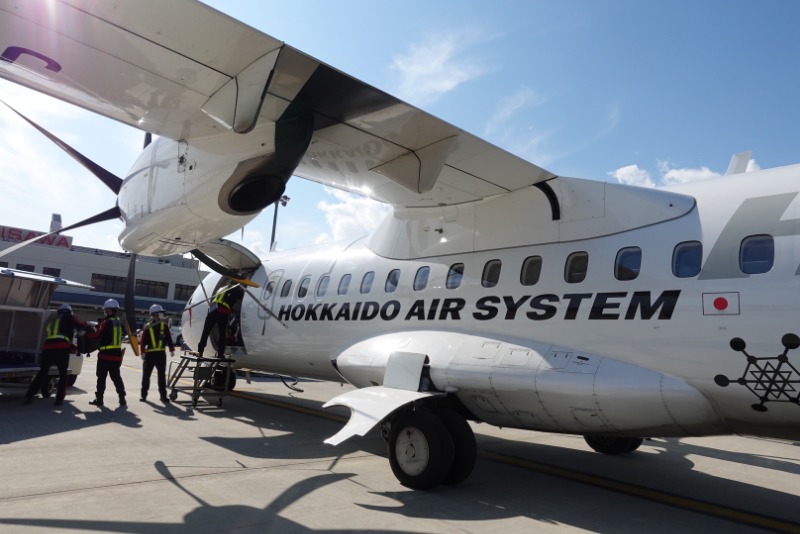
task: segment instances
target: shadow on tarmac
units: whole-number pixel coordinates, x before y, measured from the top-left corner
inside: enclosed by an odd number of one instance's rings
[[[375,431],[334,448],[321,443],[340,428],[340,423],[315,417],[310,424],[300,424],[297,419],[314,416],[234,398],[221,410],[206,405],[193,408],[185,404],[137,403],[170,418],[197,419],[196,410],[212,418],[231,418],[259,429],[262,436],[253,438],[206,436],[198,438],[241,456],[257,459],[317,460],[331,457],[330,472],[312,476],[294,484],[262,508],[242,505],[216,506],[189,491],[161,460],[153,466],[160,476],[196,501],[198,506],[184,515],[182,523],[0,518],[0,524],[122,533],[201,532],[216,530],[222,517],[228,529],[240,532],[346,532],[335,528],[314,530],[281,516],[282,511],[311,493],[334,483],[357,484],[363,492],[362,475],[335,472],[344,456],[363,453],[386,457],[386,445]],[[563,525],[595,531],[640,532],[646,525],[648,532],[674,532],[675,522],[652,520],[675,510],[642,498],[632,502],[629,497],[588,483],[577,485],[574,480],[506,463],[479,458],[473,475],[462,485],[427,491],[369,491],[369,495],[382,497],[392,504],[354,504],[365,511],[387,514],[387,524],[397,525],[397,517],[472,523],[523,517],[547,525]],[[796,513],[796,496],[735,480],[725,479],[695,470],[694,458],[701,457],[792,474],[800,474],[797,459],[724,451],[675,439],[647,440],[640,453],[613,457],[584,450],[478,434],[478,450],[495,452],[532,462],[656,489],[790,521]],[[140,428],[142,419],[125,409],[106,409],[83,413],[68,402],[57,411],[47,399],[47,405],[33,406],[38,416],[30,419],[28,410],[13,410],[12,417],[28,417],[31,424],[16,424],[21,429],[12,436],[0,436],[0,443],[34,438],[45,434],[110,423]],[[266,400],[286,403],[286,395],[256,394]],[[631,505],[637,507],[638,522],[630,516]],[[640,518],[651,513],[650,520],[645,525]],[[0,409],[8,401],[0,397]],[[210,431],[215,425],[205,423]]]

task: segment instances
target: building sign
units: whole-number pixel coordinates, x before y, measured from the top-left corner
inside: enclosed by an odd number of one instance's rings
[[[15,242],[20,242],[29,240],[38,236],[47,236],[35,242],[43,245],[70,249],[72,244],[72,237],[55,234],[53,235],[48,235],[44,232],[23,229],[12,227],[0,226],[0,240]]]

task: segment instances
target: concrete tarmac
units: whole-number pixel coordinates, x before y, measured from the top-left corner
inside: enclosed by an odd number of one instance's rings
[[[194,408],[189,395],[182,392],[170,406],[159,402],[154,373],[148,402],[140,403],[141,361],[128,355],[122,367],[129,406],[120,408],[109,380],[104,409],[89,405],[94,391],[96,359],[93,354],[63,406],[55,407],[52,398],[22,405],[24,389],[0,387],[0,532],[107,532],[130,533],[201,532],[504,532],[731,532],[800,532],[800,442],[736,437],[649,440],[634,454],[614,458],[592,452],[580,437],[503,429],[474,424],[480,453],[474,473],[462,485],[423,492],[404,488],[393,476],[386,457],[386,445],[376,431],[334,447],[321,443],[341,427],[346,409],[322,410],[321,405],[349,386],[301,380],[302,393],[290,391],[277,379],[260,379],[248,384],[242,379],[218,408],[216,396],[201,398]]]

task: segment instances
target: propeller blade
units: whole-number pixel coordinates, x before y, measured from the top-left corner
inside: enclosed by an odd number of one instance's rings
[[[95,163],[91,160],[51,133],[15,109],[4,101],[0,100],[4,104],[15,113],[39,131],[59,147],[71,157],[87,169],[99,179],[110,189],[116,194],[119,193],[123,180]]]
[[[0,258],[41,239],[73,229],[108,220],[119,218],[121,215],[120,209],[116,206],[106,211],[74,224],[49,233],[44,235],[38,236],[16,244],[4,250],[0,251]]]
[[[132,253],[130,259],[124,301],[124,316],[130,344],[136,356],[140,355],[138,340],[136,333],[130,325],[136,325],[135,304],[135,270],[136,254]]]

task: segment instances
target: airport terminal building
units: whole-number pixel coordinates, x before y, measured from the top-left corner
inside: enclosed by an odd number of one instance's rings
[[[131,254],[73,245],[71,237],[56,234],[0,258],[0,269],[9,268],[48,275],[92,286],[91,289],[61,286],[54,294],[51,300],[51,306],[56,307],[62,303],[69,303],[77,315],[85,320],[93,320],[103,316],[103,303],[109,298],[116,298],[124,307],[124,296]],[[150,305],[157,303],[165,309],[168,317],[178,321],[188,299],[208,272],[200,269],[200,264],[197,260],[176,256],[154,257],[137,256],[135,267],[135,307],[141,323],[147,318]],[[0,251],[17,243],[48,232],[24,229],[11,226],[0,226]],[[50,232],[60,227],[60,217],[54,214]]]

